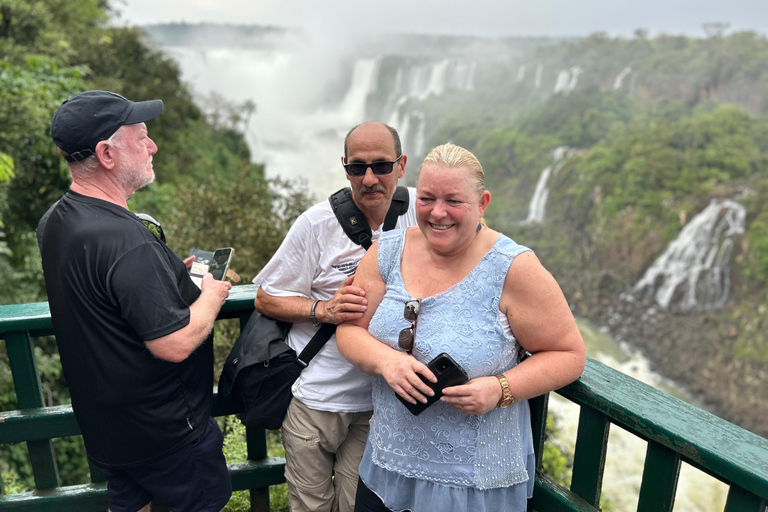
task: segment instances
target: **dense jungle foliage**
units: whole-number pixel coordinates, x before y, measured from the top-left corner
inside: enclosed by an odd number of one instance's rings
[[[109,25],[110,6],[104,0],[83,0],[75,10],[67,0],[0,0],[0,243],[0,278],[3,283],[0,304],[44,301],[46,296],[34,231],[41,214],[68,189],[69,175],[65,161],[54,154],[49,130],[51,116],[63,100],[86,89],[112,90],[136,101],[160,98],[165,102],[162,116],[148,124],[149,133],[160,149],[153,159],[158,181],[137,194],[128,202],[132,210],[149,213],[162,222],[171,248],[183,258],[191,247],[212,248],[231,245],[237,248],[232,267],[247,281],[253,277],[276,249],[292,221],[312,202],[302,184],[265,179],[263,166],[250,162],[250,153],[242,135],[255,105],[229,105],[217,98],[206,98],[209,109],[205,115],[180,79],[177,64],[147,44],[143,32],[136,28],[117,28]],[[53,338],[36,340],[36,355],[47,406],[70,403],[60,367]],[[7,493],[34,488],[25,445],[0,446],[0,468]],[[63,485],[88,482],[89,477],[80,437],[53,441]],[[0,410],[15,409],[15,398],[5,348],[0,349]],[[233,326],[221,325],[216,347],[219,368],[232,342]]]

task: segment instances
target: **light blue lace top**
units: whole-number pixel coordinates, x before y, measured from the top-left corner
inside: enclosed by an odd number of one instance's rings
[[[383,378],[376,378],[373,385],[374,412],[360,471],[361,479],[393,510],[441,510],[471,510],[477,512],[503,510],[524,510],[533,487],[534,461],[528,401],[517,402],[505,409],[496,408],[483,415],[464,415],[441,401],[436,403],[417,416],[413,416],[397,399],[395,394]],[[500,317],[499,302],[505,278],[514,257],[528,249],[501,235],[493,247],[473,270],[459,283],[440,294],[422,299],[416,330],[413,355],[425,364],[442,352],[450,354],[471,378],[500,374],[518,364],[517,350],[519,346],[508,326]],[[369,332],[379,340],[397,349],[398,332],[411,324],[403,317],[404,303],[414,298],[406,292],[401,273],[400,264],[405,238],[403,229],[384,233],[378,241],[379,268],[386,285],[386,292],[369,325]]]

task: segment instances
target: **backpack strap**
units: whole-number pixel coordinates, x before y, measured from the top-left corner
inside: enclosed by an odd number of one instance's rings
[[[367,250],[372,245],[372,231],[365,217],[353,200],[351,190],[346,187],[329,196],[329,201],[336,217],[347,236],[355,243],[362,246]],[[409,205],[409,193],[406,187],[398,186],[393,196],[392,201],[384,222],[383,231],[388,231],[394,228],[397,222],[397,218],[407,212]]]
[[[362,246],[367,250],[372,244],[372,231],[365,217],[353,200],[350,188],[346,187],[329,196],[329,201],[338,221],[349,238],[355,243]],[[302,368],[306,367],[313,358],[336,331],[336,325],[324,323],[318,330],[306,346],[298,356],[298,363]],[[409,193],[406,187],[397,187],[384,222],[383,230],[388,231],[394,228],[398,217],[406,213],[409,206]]]
[[[372,231],[365,217],[355,203],[352,197],[351,190],[346,187],[329,196],[329,201],[336,217],[347,236],[356,244],[363,246],[366,250],[372,245]]]
[[[321,326],[302,351],[298,356],[298,362],[302,367],[303,370],[309,363],[335,332],[337,327],[335,324],[324,323]]]
[[[407,212],[409,207],[409,193],[407,187],[398,186],[393,196],[391,205],[384,220],[383,231],[388,231],[394,228],[397,222],[397,218]]]

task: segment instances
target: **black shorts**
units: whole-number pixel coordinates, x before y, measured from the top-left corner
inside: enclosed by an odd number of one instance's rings
[[[219,512],[228,502],[232,492],[230,477],[222,451],[223,436],[215,420],[211,417],[204,434],[195,441],[165,457],[150,463],[122,469],[103,469],[108,485],[109,507],[112,512],[136,512],[154,499],[170,510],[182,512]]]

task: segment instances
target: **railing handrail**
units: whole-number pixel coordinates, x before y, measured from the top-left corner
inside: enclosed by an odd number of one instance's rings
[[[697,407],[672,396],[592,359],[588,358],[585,370],[580,379],[557,392],[579,405],[591,407],[610,418],[611,422],[646,440],[654,441],[680,454],[685,461],[726,482],[737,482],[745,489],[768,500],[768,439],[759,436]]]
[[[646,440],[657,450],[654,455],[664,460],[665,453],[674,454],[670,472],[675,484],[670,486],[673,499],[680,459],[684,461],[738,489],[736,497],[750,504],[749,510],[762,511],[768,498],[768,440],[752,433],[589,358],[584,373],[578,381],[557,392],[579,405],[582,411],[580,422],[572,490],[560,488],[545,476],[538,473],[533,503],[543,510],[551,506],[558,510],[595,510],[599,499],[608,426],[612,423]],[[0,413],[0,423],[7,427],[0,434],[0,443],[27,441],[37,442],[64,435],[72,435],[78,432],[70,406],[36,407]],[[33,336],[52,333],[48,303],[40,303],[0,306],[0,338],[6,338],[23,331]],[[257,285],[234,286],[218,318],[242,318],[252,310]],[[546,397],[532,401],[534,429],[542,431],[543,417],[536,416],[539,411],[546,412]],[[579,451],[580,441],[583,447],[603,443],[600,454],[587,461]],[[589,477],[577,477],[577,466],[588,468]],[[605,432],[590,432],[595,425]],[[217,410],[215,415],[226,414],[232,411]],[[246,472],[240,472],[237,478],[247,478]],[[741,510],[736,504],[725,510]],[[587,443],[579,440],[591,435]]]

